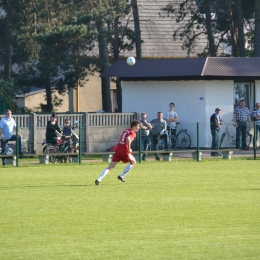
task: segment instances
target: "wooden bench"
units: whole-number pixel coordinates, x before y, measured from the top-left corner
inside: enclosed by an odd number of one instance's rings
[[[200,162],[203,154],[203,153],[207,153],[216,152],[222,153],[223,156],[221,157],[224,159],[231,159],[232,155],[234,151],[239,151],[239,149],[227,149],[211,150],[203,150],[203,149],[199,151],[199,160]],[[197,161],[197,151],[193,151],[192,154],[193,159],[196,159]]]
[[[42,164],[49,164],[50,162],[50,156],[67,156],[69,157],[69,161],[71,160],[72,163],[77,163],[79,162],[79,158],[78,153],[54,153],[50,154],[35,154],[35,156],[39,158],[39,163]]]
[[[6,158],[7,162],[8,165],[12,165],[16,166],[16,154],[9,154],[7,155],[0,155],[0,158]]]

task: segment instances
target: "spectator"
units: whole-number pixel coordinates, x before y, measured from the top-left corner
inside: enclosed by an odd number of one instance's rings
[[[131,152],[132,152],[131,145],[132,142],[136,136],[136,131],[137,133],[140,128],[140,122],[137,120],[133,120],[131,123],[131,128],[128,128],[124,130],[120,138],[119,143],[116,148],[115,154],[113,156],[112,160],[110,164],[107,168],[103,170],[99,177],[95,181],[95,185],[100,185],[100,183],[105,176],[116,166],[117,162],[118,162],[122,161],[124,163],[130,162],[129,163],[118,177],[120,181],[125,182],[125,175],[135,166],[136,162],[135,158]]]
[[[256,103],[255,105],[255,109],[252,113],[252,117],[256,123],[256,141],[257,143],[258,135],[259,131],[260,133],[260,103]]]
[[[176,122],[178,122],[178,116],[176,112],[174,111],[175,105],[172,101],[169,105],[169,109],[170,108],[168,112],[166,112],[165,117],[165,119],[167,123],[167,128],[168,132],[172,135],[176,137]],[[174,146],[175,148],[175,144],[171,144]]]
[[[57,137],[57,135],[62,136],[61,133],[61,131],[58,125],[57,120],[57,114],[52,114],[50,121],[47,122],[46,131],[46,142],[47,144],[56,145],[57,141],[56,141],[55,137]]]
[[[2,118],[0,122],[0,135],[2,151],[1,152],[2,155],[6,154],[6,149],[8,141],[15,141],[17,140],[17,136],[12,132],[16,130],[16,124],[13,118],[12,119],[12,114],[11,110],[6,110],[5,115],[6,116]],[[22,151],[22,147],[21,136],[19,135],[18,139],[19,147],[19,152],[21,158],[23,156]],[[6,165],[7,164],[7,160],[6,158],[2,158],[2,165]]]
[[[219,113],[220,115],[221,110],[218,108],[216,108],[215,111],[215,113],[211,115],[210,120],[210,126],[212,138],[212,150],[218,150],[219,145],[218,142],[218,137],[220,129],[221,123]],[[216,152],[211,152],[211,156],[223,156],[220,153]]]
[[[249,147],[247,147],[246,140],[247,121],[249,122],[250,126],[251,129],[252,127],[252,125],[250,116],[250,112],[248,108],[244,106],[246,105],[246,104],[245,100],[240,100],[239,105],[239,106],[235,108],[233,119],[235,124],[236,130],[236,149],[240,149],[240,136],[242,133],[242,150],[249,150]]]
[[[148,146],[151,145],[150,132],[151,128],[152,130],[152,125],[148,122],[147,121],[147,114],[145,113],[141,113],[141,121],[140,119],[141,127],[141,142],[143,151],[147,151],[148,150]],[[147,154],[145,153],[143,153],[142,158],[142,160],[146,160]]]
[[[70,149],[71,145],[71,140],[72,132],[72,128],[70,124],[70,120],[69,119],[65,119],[63,129],[63,136],[64,140],[67,144],[69,147]]]
[[[167,137],[166,131],[167,129],[167,124],[165,120],[163,118],[163,114],[162,112],[158,112],[157,114],[157,118],[152,120],[151,122],[152,128],[151,133],[152,131],[152,141],[153,149],[156,151],[158,151],[158,141],[161,139],[163,139],[166,147],[166,150],[168,150]],[[159,162],[160,158],[158,153],[155,153],[155,157]]]

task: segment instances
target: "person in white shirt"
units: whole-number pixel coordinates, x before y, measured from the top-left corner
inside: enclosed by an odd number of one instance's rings
[[[169,105],[169,110],[165,115],[165,119],[167,123],[167,128],[168,132],[172,135],[176,136],[176,122],[178,122],[178,117],[177,113],[173,110],[175,109],[175,105],[172,101]]]
[[[16,141],[17,139],[16,135],[12,133],[14,132],[16,128],[16,124],[13,118],[12,119],[12,114],[11,110],[6,110],[5,115],[6,116],[2,118],[0,122],[0,135],[2,151],[1,153],[3,156],[6,152],[6,148],[8,141]],[[22,145],[21,138],[20,134],[18,138],[19,146],[19,152],[21,158],[22,156]],[[7,162],[6,158],[2,158],[2,163],[4,166]]]

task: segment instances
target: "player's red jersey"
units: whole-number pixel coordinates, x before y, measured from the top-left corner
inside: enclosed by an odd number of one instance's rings
[[[116,148],[116,151],[113,157],[112,161],[119,162],[117,161],[129,162],[131,158],[131,154],[127,147],[126,142],[127,137],[130,137],[130,143],[136,137],[136,133],[130,128],[124,130],[121,136],[118,144]]]

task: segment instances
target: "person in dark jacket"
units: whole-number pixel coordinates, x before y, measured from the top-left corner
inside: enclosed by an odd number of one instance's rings
[[[57,122],[57,114],[52,114],[50,121],[47,122],[46,131],[46,140],[47,144],[56,145],[57,142],[55,138],[53,137],[62,136],[61,131]]]
[[[218,141],[218,137],[221,125],[220,116],[219,117],[221,110],[218,108],[216,108],[215,111],[215,113],[211,115],[210,120],[210,126],[212,138],[212,150],[218,150],[218,145],[219,147]],[[223,156],[220,153],[216,152],[211,152],[211,156]]]

